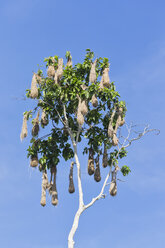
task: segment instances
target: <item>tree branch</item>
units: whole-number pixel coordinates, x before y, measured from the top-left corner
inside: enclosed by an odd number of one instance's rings
[[[79,125],[76,139],[76,145],[78,142],[78,138],[79,140],[80,133],[82,129],[83,128]]]
[[[123,144],[125,144],[128,140],[128,144],[122,147],[126,148],[129,147],[132,143],[132,142],[140,139],[141,137],[150,132],[156,131],[157,132],[156,134],[157,136],[160,132],[160,130],[156,129],[148,129],[149,127],[149,125],[146,126],[143,131],[138,134],[138,136],[130,140],[129,139],[132,129],[133,126],[132,125],[131,123],[130,128],[128,128],[128,135],[125,139]]]
[[[105,196],[104,191],[105,188],[107,184],[107,182],[110,176],[112,170],[112,166],[111,164],[110,170],[106,177],[104,181],[104,183],[102,187],[101,191],[99,195],[92,199],[90,203],[84,206],[84,209],[86,209],[90,207],[98,200],[102,198],[106,198],[102,196]]]

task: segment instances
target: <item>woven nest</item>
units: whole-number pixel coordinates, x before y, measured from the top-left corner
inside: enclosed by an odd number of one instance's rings
[[[94,165],[94,161],[93,150],[91,147],[89,150],[88,166],[88,173],[89,175],[93,175],[95,170]]]
[[[96,72],[96,68],[97,58],[92,65],[91,68],[89,76],[89,80],[91,83],[95,83],[97,79]]]
[[[105,68],[103,72],[103,83],[104,87],[109,87],[110,85],[109,71],[109,68]]]
[[[43,171],[42,180],[42,184],[41,199],[40,204],[44,207],[46,204],[46,190],[49,186],[48,178],[47,175],[46,171]]]
[[[93,107],[97,107],[98,105],[98,101],[96,96],[95,93],[92,97],[91,101],[93,106]]]
[[[58,68],[56,74],[57,74],[57,78],[60,80],[62,78],[63,74],[63,58],[60,58],[58,61]]]
[[[39,112],[38,110],[37,117],[34,119],[32,131],[32,136],[34,137],[38,135],[39,131]]]
[[[77,121],[80,126],[82,126],[84,123],[84,117],[82,113],[82,107],[82,103],[80,98],[79,96],[79,100],[77,112]],[[83,105],[84,110],[83,108],[83,110],[87,111],[86,110]]]
[[[58,195],[56,185],[56,178],[57,170],[56,166],[53,166],[51,169],[51,177],[50,184],[51,186],[49,188],[49,193],[52,197],[52,205],[56,206],[58,203]]]
[[[24,115],[23,117],[23,121],[22,128],[20,136],[21,141],[26,137],[27,137],[28,132],[27,127],[27,115]]]
[[[34,99],[38,97],[38,90],[37,85],[36,74],[34,73],[32,78],[31,87],[30,93],[30,97]]]
[[[95,171],[94,164],[94,159],[88,159],[88,173],[89,175],[93,175]]]
[[[41,206],[43,206],[43,208],[46,204],[46,195],[44,196],[43,194],[40,201]]]
[[[99,157],[98,155],[95,161],[96,161],[96,168],[94,174],[94,179],[96,182],[100,182],[101,180],[100,170],[99,161]]]
[[[58,195],[57,191],[56,186],[53,185],[52,188],[52,205],[56,206],[58,203]]]
[[[33,167],[37,167],[38,165],[38,159],[37,155],[35,156],[31,156],[30,162],[30,166]]]
[[[80,126],[82,126],[84,123],[84,117],[80,111],[78,111],[77,116],[77,121]]]
[[[45,111],[43,109],[41,117],[41,124],[45,126],[48,124],[48,119],[47,119]]]
[[[88,112],[88,110],[87,105],[85,100],[84,99],[81,103],[80,108],[82,115],[85,116]]]
[[[104,143],[104,149],[103,158],[102,165],[105,169],[107,167],[108,163],[108,156],[106,146]]]
[[[50,67],[49,65],[47,71],[47,75],[50,79],[51,78],[55,76],[55,70],[54,66],[50,65]]]
[[[75,191],[75,189],[73,179],[73,167],[74,163],[72,162],[71,164],[69,178],[69,191],[68,189],[69,193],[74,193]]]
[[[111,181],[109,192],[111,196],[115,196],[117,193],[117,185],[115,180]]]
[[[73,183],[73,178],[70,178],[69,183],[69,191],[68,189],[69,193],[74,193],[75,192],[74,181]]]
[[[32,136],[34,137],[38,135],[39,131],[39,124],[37,122],[33,125],[32,132]]]

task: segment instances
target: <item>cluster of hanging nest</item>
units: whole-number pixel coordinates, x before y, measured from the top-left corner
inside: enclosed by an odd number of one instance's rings
[[[92,148],[89,149],[88,166],[88,174],[91,175],[89,176],[94,175],[94,179],[96,182],[100,182],[101,180],[100,168],[99,161],[99,153],[94,160],[94,152]],[[117,172],[119,169],[119,167],[117,165],[114,170],[113,172],[112,170],[112,176],[110,185],[109,192],[111,196],[115,196],[117,193],[117,185],[116,178]],[[104,142],[104,149],[103,153],[102,164],[103,168],[106,168],[108,165],[108,157],[106,145]],[[96,168],[95,166],[96,164]]]
[[[32,124],[33,125],[32,128],[31,133],[33,137],[34,137],[38,136],[39,130],[39,123],[40,123],[44,126],[46,126],[48,123],[48,119],[44,109],[42,109],[41,120],[39,120],[40,114],[40,109],[37,113],[37,116],[33,119]],[[23,121],[20,137],[21,141],[25,138],[26,138],[28,134],[27,123],[28,117],[28,113],[25,113],[23,116]]]
[[[94,152],[92,147],[91,146],[89,150],[88,165],[88,173],[90,176],[94,174],[94,179],[96,182],[100,182],[101,181],[100,164],[100,156],[98,153],[95,159],[94,156]],[[106,146],[104,143],[104,149],[103,156],[102,165],[105,169],[108,165],[108,156]],[[96,169],[95,167],[96,164]]]
[[[56,206],[58,203],[58,196],[56,184],[56,178],[57,170],[56,166],[53,166],[51,169],[51,173],[50,182],[49,182],[47,174],[47,171],[44,169],[42,173],[42,184],[41,199],[40,204],[43,206],[47,205],[46,204],[46,192],[48,189],[49,194],[51,197],[51,199],[52,205]]]
[[[59,84],[61,79],[63,75],[63,58],[59,58],[61,59],[58,59],[58,66],[56,71],[54,65],[49,65],[47,70],[47,74],[48,78],[53,79],[56,84]],[[38,85],[40,85],[42,82],[42,77],[39,75],[35,73],[33,73],[32,82],[31,81],[30,97],[33,99],[37,98],[39,96],[39,92],[37,84]],[[72,64],[72,62],[71,58],[69,58],[67,64],[69,66],[73,65]]]
[[[47,171],[44,169],[42,172],[42,184],[41,199],[40,204],[43,206],[47,205],[46,204],[46,191],[48,191],[50,196],[51,196],[51,201],[52,205],[57,206],[58,202],[58,194],[56,184],[57,171],[57,167],[55,166],[53,166],[50,170],[51,174],[50,178],[50,182],[49,182],[47,174]],[[75,192],[75,189],[73,179],[73,170],[74,162],[72,162],[70,167],[69,180],[69,188],[68,190],[71,194]]]
[[[58,203],[58,196],[56,184],[57,166],[52,166],[50,170],[51,175],[50,178],[50,182],[48,179],[47,170],[45,169],[42,170],[42,188],[40,205],[45,206],[46,204],[46,191],[48,191],[51,198],[52,205],[56,206]],[[119,126],[122,126],[125,122],[123,118],[123,108],[118,108],[113,111],[109,122],[108,129],[108,137],[111,138],[112,143],[113,147],[118,145],[117,131]],[[89,176],[94,175],[94,179],[97,183],[101,181],[100,164],[100,156],[98,153],[95,159],[94,156],[94,152],[91,146],[89,150],[88,167],[88,172]],[[54,80],[55,84],[60,84],[63,74],[63,60],[61,57],[58,61],[58,65],[56,70],[54,65],[49,65],[47,69],[47,77]],[[80,127],[84,124],[84,119],[88,112],[88,105],[86,100],[81,98],[78,96],[77,121]],[[38,110],[37,116],[33,119],[32,136],[34,137],[38,136],[39,130],[39,124],[46,126],[48,123],[48,119],[45,111],[42,108],[41,120],[39,120],[40,114]],[[39,94],[38,85],[42,84],[42,77],[34,72],[33,75],[31,84],[30,97],[34,99],[38,98]],[[101,80],[99,86],[100,91],[105,87],[110,88],[109,66],[103,69],[102,74]],[[114,197],[117,193],[116,175],[117,173],[116,167],[112,173],[112,177],[110,185],[109,193]],[[97,59],[92,63],[89,78],[89,82],[93,83],[97,83],[97,76],[96,69]],[[23,123],[20,137],[22,141],[28,135],[27,124],[28,116],[26,112],[23,117]],[[75,192],[73,177],[73,172],[74,162],[72,162],[70,167],[69,180],[69,186],[68,190],[71,194]],[[104,147],[102,163],[103,168],[106,168],[108,165],[108,157],[106,145],[104,143]],[[37,167],[39,164],[38,155],[36,154],[31,156],[30,161],[30,167]],[[98,100],[96,94],[93,94],[91,101],[92,105],[96,108],[98,105]],[[66,67],[72,67],[72,57],[68,55]],[[86,90],[87,86],[82,85],[82,89]],[[68,132],[66,128],[64,128],[63,132],[66,133]],[[114,119],[116,122],[114,127]]]
[[[125,122],[124,118],[123,117],[123,108],[119,107],[116,109],[115,109],[111,116],[108,127],[108,137],[111,138],[112,142],[113,147],[114,146],[117,146],[119,141],[117,137],[117,131],[119,127],[119,126],[123,126]],[[113,122],[116,114],[117,117],[115,126],[114,128],[113,126]]]
[[[85,116],[88,112],[87,102],[84,100],[82,100],[78,95],[78,102],[77,117],[77,121],[80,126],[82,126],[84,123],[84,118]],[[109,88],[110,86],[109,68],[110,67],[105,67],[103,70],[102,75],[101,82],[100,80],[99,88],[102,89],[105,87]],[[89,82],[94,83],[96,83],[97,79],[97,75],[96,70],[97,59],[92,63],[89,75]],[[98,105],[98,100],[96,95],[94,93],[91,100],[93,107],[97,107]],[[87,87],[88,86],[82,85],[82,89],[85,90]]]

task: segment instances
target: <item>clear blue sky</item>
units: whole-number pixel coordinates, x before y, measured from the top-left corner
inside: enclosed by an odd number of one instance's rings
[[[67,236],[72,224],[74,214],[77,208],[77,193],[73,195],[68,195],[68,164],[60,164],[58,171],[58,179],[59,205],[54,208],[49,202],[45,208],[40,207],[41,175],[37,170],[31,170],[26,154],[29,138],[21,144],[19,137],[22,123],[22,112],[28,109],[29,102],[21,100],[26,88],[30,87],[32,72],[37,70],[37,64],[43,64],[44,57],[57,54],[63,57],[66,50],[70,50],[75,61],[82,57],[86,48],[90,48],[99,56],[109,58],[111,63],[110,78],[115,81],[122,98],[126,100],[128,110],[126,120],[141,124],[150,123],[151,127],[160,129],[162,133],[158,136],[150,134],[131,146],[125,163],[131,167],[132,172],[126,179],[126,183],[118,183],[118,194],[115,198],[109,197],[96,203],[95,206],[86,211],[81,218],[78,232],[75,237],[76,248],[98,248],[102,247],[125,248],[165,248],[165,164],[165,133],[164,129],[165,117],[164,111],[165,101],[164,97],[165,89],[165,34],[164,30],[165,22],[165,1],[143,0],[101,0],[68,1],[44,0],[8,0],[0,2],[0,76],[1,80],[0,103],[0,149],[1,153],[0,170],[0,247],[7,248],[67,248]],[[102,183],[95,184],[92,179],[86,176],[86,163],[82,160],[83,171],[82,176],[86,202],[99,192]]]

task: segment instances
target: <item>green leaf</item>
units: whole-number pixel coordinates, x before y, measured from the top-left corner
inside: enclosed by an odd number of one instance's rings
[[[124,176],[128,175],[131,171],[129,167],[125,165],[123,167],[122,165],[121,171],[123,175]]]

